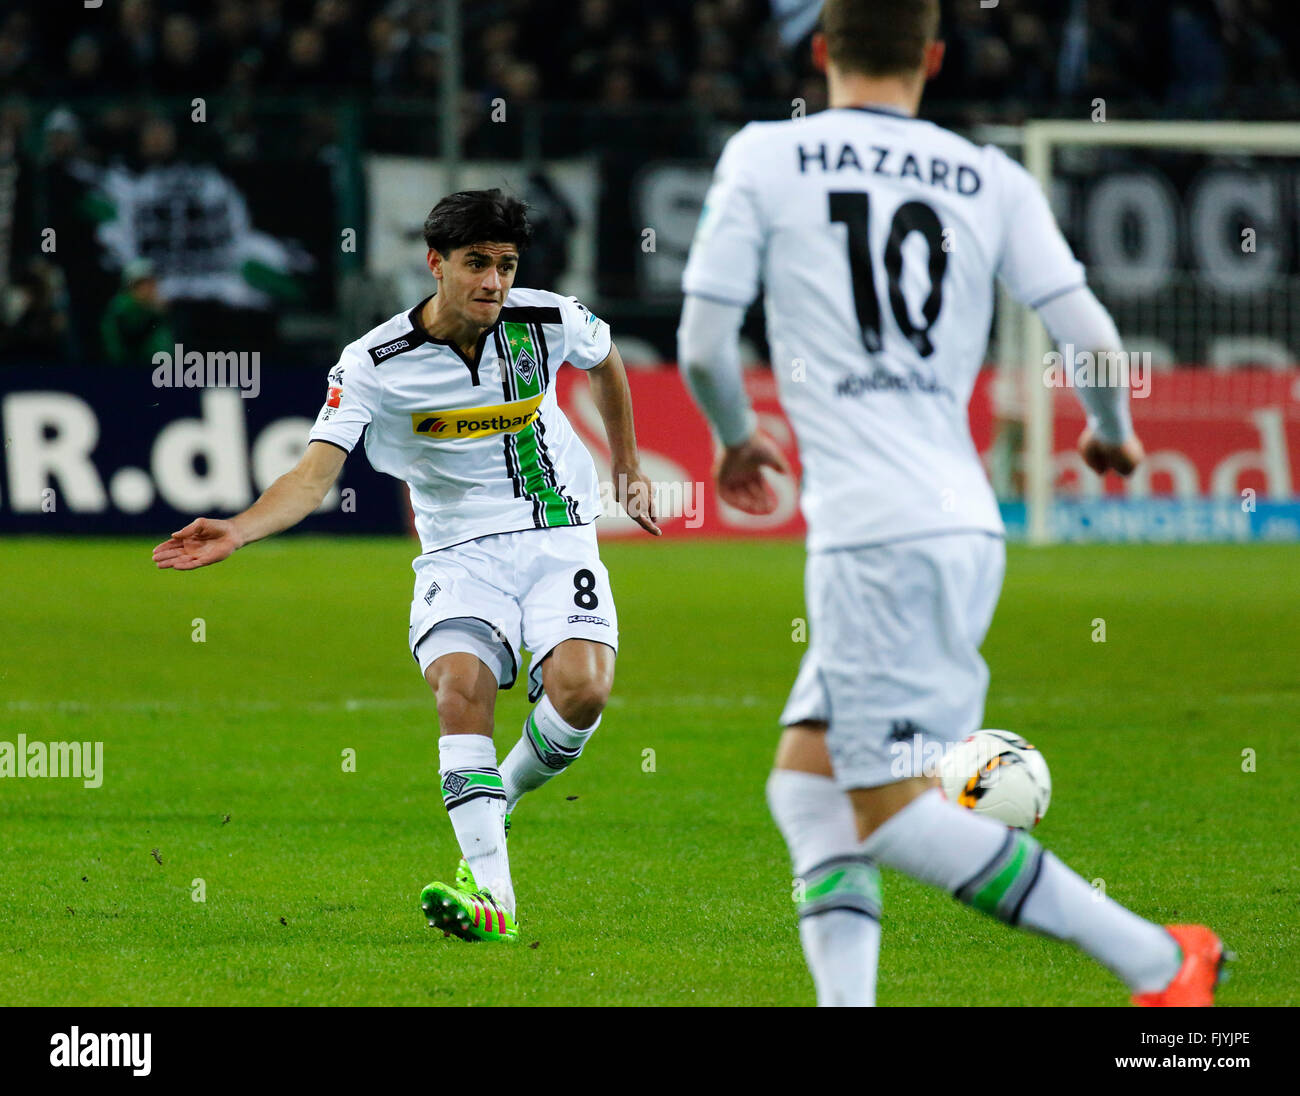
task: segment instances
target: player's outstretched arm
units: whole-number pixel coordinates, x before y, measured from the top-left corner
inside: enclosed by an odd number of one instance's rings
[[[762,515],[771,513],[777,508],[777,498],[775,493],[764,477],[763,468],[770,468],[781,475],[790,475],[790,468],[779,446],[770,436],[757,429],[744,442],[724,448],[714,471],[719,497],[729,505],[749,514]]]
[[[1145,458],[1144,448],[1136,433],[1130,433],[1126,439],[1118,443],[1106,441],[1099,437],[1091,427],[1086,427],[1078,440],[1078,451],[1087,465],[1100,476],[1112,469],[1122,476],[1129,476]]]
[[[1111,470],[1123,476],[1131,474],[1145,457],[1143,447],[1133,428],[1129,411],[1129,389],[1127,377],[1110,378],[1099,368],[1090,379],[1075,372],[1072,386],[1086,413],[1089,422],[1078,441],[1078,451],[1087,465],[1100,476]],[[1119,335],[1109,314],[1089,288],[1081,286],[1040,307],[1037,312],[1055,340],[1065,348],[1089,348],[1094,362],[1115,361],[1127,363]],[[1066,362],[1064,368],[1075,370],[1076,362]]]
[[[611,473],[616,494],[625,511],[645,530],[655,536],[662,535],[654,514],[652,486],[640,467],[636,444],[631,397],[625,367],[616,346],[611,343],[609,355],[598,365],[587,371],[593,399],[603,422],[611,455]]]
[[[742,306],[687,295],[678,332],[679,363],[685,383],[724,447],[714,471],[719,497],[729,505],[749,514],[762,515],[775,511],[777,497],[762,473],[765,467],[787,476],[790,470],[780,447],[759,429],[744,388],[737,338],[745,310]]]
[[[1109,313],[1086,284],[1084,268],[1075,258],[1056,221],[1040,184],[1023,168],[999,152],[992,154],[1003,168],[1005,241],[998,275],[1018,300],[1035,309],[1061,351],[1062,366],[1070,372],[1074,390],[1087,416],[1087,426],[1078,440],[1078,449],[1086,464],[1100,476],[1111,470],[1129,476],[1145,455],[1131,423],[1127,377],[1116,383],[1099,368],[1088,377],[1082,376],[1076,351],[1088,351],[1094,363],[1127,361],[1118,332]]]
[[[297,466],[274,482],[250,508],[231,519],[197,518],[154,548],[152,558],[159,569],[191,570],[222,561],[244,545],[290,528],[318,508],[341,470],[346,454],[343,450],[327,443],[316,441],[310,443]]]

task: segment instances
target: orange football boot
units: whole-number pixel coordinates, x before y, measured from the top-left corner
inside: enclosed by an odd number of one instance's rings
[[[1221,940],[1211,929],[1203,925],[1166,925],[1166,929],[1179,944],[1183,957],[1179,970],[1165,989],[1157,992],[1134,995],[1132,999],[1135,1005],[1146,1007],[1208,1007],[1213,1005],[1214,989],[1221,979],[1224,962],[1233,957],[1225,949]]]

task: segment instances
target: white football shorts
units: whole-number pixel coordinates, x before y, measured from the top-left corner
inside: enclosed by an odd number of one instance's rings
[[[944,744],[962,739],[981,727],[989,673],[979,651],[992,620],[1005,570],[1005,544],[999,536],[973,532],[919,538],[881,545],[809,553],[805,579],[811,641],[781,719],[783,725],[812,721],[828,723],[827,745],[838,784],[845,788],[874,787],[919,774],[912,766],[924,766],[925,742]]]
[[[523,650],[530,651],[529,698],[534,700],[542,693],[541,664],[554,647],[566,639],[587,639],[618,649],[617,617],[607,571],[600,559],[595,528],[591,525],[555,527],[490,535],[419,556],[414,560],[415,582],[410,618],[409,646],[422,674],[438,656],[455,652],[474,653],[492,672],[502,690],[515,684]]]

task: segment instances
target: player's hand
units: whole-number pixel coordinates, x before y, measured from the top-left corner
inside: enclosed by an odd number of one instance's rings
[[[778,445],[766,433],[756,430],[747,440],[737,445],[725,448],[714,472],[719,496],[727,504],[746,513],[757,515],[765,515],[773,512],[777,505],[776,494],[763,476],[762,467],[769,467],[782,474],[790,475],[790,468]]]
[[[1090,428],[1085,428],[1078,441],[1078,451],[1087,465],[1096,473],[1104,476],[1107,471],[1112,470],[1123,476],[1131,474],[1144,458],[1145,454],[1142,444],[1136,434],[1119,444],[1103,442],[1096,438]]]
[[[180,530],[173,533],[169,539],[155,547],[151,556],[159,569],[190,570],[220,562],[244,544],[233,521],[220,519],[198,518]]]
[[[628,515],[646,531],[655,536],[663,535],[656,522],[653,505],[653,492],[651,484],[638,465],[628,465],[615,465],[612,469],[612,476],[618,501]]]

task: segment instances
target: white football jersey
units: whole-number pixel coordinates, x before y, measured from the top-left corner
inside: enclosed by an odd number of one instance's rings
[[[682,279],[685,293],[748,306],[763,283],[768,340],[781,401],[795,431],[804,471],[801,500],[813,551],[961,530],[1003,531],[998,507],[970,435],[967,405],[987,348],[997,275],[1018,299],[1034,308],[1085,283],[1084,272],[1061,234],[1039,185],[1023,168],[993,146],[982,147],[931,123],[879,108],[836,108],[796,120],[750,123],[730,139],[719,160]]]
[[[555,400],[555,373],[564,362],[586,370],[601,363],[611,350],[610,328],[574,299],[544,291],[518,288],[510,290],[496,324],[480,336],[478,363],[470,362],[452,342],[431,338],[417,320],[424,303],[395,316],[347,346],[329,374],[327,398],[308,440],[328,442],[350,452],[365,430],[365,450],[373,468],[407,482],[423,553],[487,535],[592,522],[601,512],[595,464]]]

